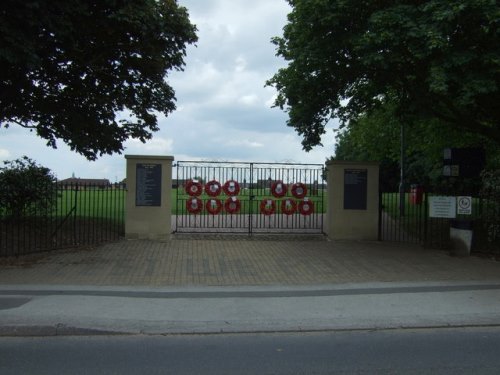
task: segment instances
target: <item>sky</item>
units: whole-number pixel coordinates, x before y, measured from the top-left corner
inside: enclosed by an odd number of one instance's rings
[[[276,93],[274,88],[265,86],[265,82],[280,68],[286,66],[284,60],[276,56],[275,46],[269,41],[275,36],[281,36],[290,8],[286,0],[178,0],[179,4],[187,8],[192,22],[197,26],[199,39],[196,46],[188,46],[184,72],[169,72],[166,79],[176,92],[177,110],[167,116],[158,116],[160,130],[154,133],[153,138],[144,144],[136,140],[126,141],[124,154],[106,155],[92,162],[71,150],[60,140],[56,150],[46,146],[46,142],[27,130],[14,125],[7,129],[0,127],[0,161],[16,159],[25,155],[53,171],[59,180],[74,176],[82,178],[107,178],[112,182],[121,181],[125,176],[125,155],[171,155],[177,160],[322,163],[334,153],[334,123],[329,125],[322,139],[323,147],[318,146],[308,153],[302,150],[301,137],[296,134],[294,129],[286,125],[287,116],[285,112],[272,106]]]

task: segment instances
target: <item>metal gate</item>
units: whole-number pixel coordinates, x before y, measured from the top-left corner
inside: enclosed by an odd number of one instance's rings
[[[323,219],[326,207],[324,201],[326,186],[324,179],[324,167],[320,164],[255,163],[233,162],[218,162],[178,161],[174,166],[174,189],[176,190],[174,231],[180,233],[284,233],[323,234]]]

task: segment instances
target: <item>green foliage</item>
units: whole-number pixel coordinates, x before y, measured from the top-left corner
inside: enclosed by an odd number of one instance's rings
[[[4,161],[4,167],[0,167],[0,210],[4,215],[13,217],[45,215],[51,210],[56,203],[58,195],[56,188],[56,178],[48,168],[38,165],[31,158],[24,157],[11,161]]]
[[[64,141],[73,150],[92,160],[100,155],[123,151],[123,141],[133,137],[144,142],[152,137],[150,133],[158,130],[156,113],[167,115],[175,109],[174,91],[164,79],[169,70],[183,70],[186,45],[196,42],[196,27],[190,23],[187,11],[174,0],[143,0],[125,1],[103,0],[3,0],[0,7],[0,127],[15,124],[32,129],[39,136],[47,140],[47,144],[55,148],[57,139]]]
[[[487,203],[485,208],[484,219],[487,225],[488,242],[493,242],[497,241],[500,245],[500,169],[496,170],[487,170],[482,173],[482,180],[483,186],[481,192],[481,194]]]
[[[376,108],[368,114],[363,115],[352,121],[338,133],[335,155],[335,159],[362,161],[372,160],[381,162],[381,171],[384,183],[388,183],[388,187],[393,191],[398,186],[399,180],[400,146],[400,129],[403,122],[405,137],[405,177],[407,184],[417,183],[438,191],[477,191],[480,181],[467,181],[442,177],[443,157],[443,149],[450,147],[483,147],[486,151],[489,168],[496,168],[500,157],[500,151],[497,144],[481,136],[465,133],[449,128],[443,122],[436,119],[422,120],[415,118],[407,117],[403,120],[398,120],[397,109],[393,103],[389,102]]]
[[[278,94],[275,105],[287,111],[289,116],[288,125],[294,127],[303,138],[303,146],[306,151],[319,144],[327,122],[337,116],[344,125],[369,113],[385,103],[393,103],[398,118],[409,117],[438,122],[450,128],[482,135],[500,144],[500,74],[499,23],[500,9],[495,0],[430,0],[424,1],[408,0],[393,2],[382,1],[312,0],[288,0],[292,8],[283,36],[272,39],[278,54],[288,61],[288,66],[279,70],[267,83],[277,89]]]

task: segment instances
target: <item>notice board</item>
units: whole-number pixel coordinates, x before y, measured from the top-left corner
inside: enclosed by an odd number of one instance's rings
[[[359,210],[367,210],[367,169],[344,169],[344,209]]]
[[[136,166],[136,206],[161,206],[161,183],[162,173],[161,164],[138,164]]]
[[[429,199],[429,217],[436,218],[456,218],[456,197],[452,196],[430,196]]]

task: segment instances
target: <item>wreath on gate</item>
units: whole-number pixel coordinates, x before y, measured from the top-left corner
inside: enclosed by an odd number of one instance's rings
[[[235,180],[229,180],[227,181],[226,181],[223,187],[223,191],[224,191],[226,195],[230,196],[234,196],[238,195],[240,191],[240,187],[237,181]]]
[[[289,215],[293,215],[291,214],[295,213],[296,209],[297,206],[295,201],[291,199],[286,199],[281,202],[281,210],[284,214]]]
[[[239,211],[241,206],[240,200],[233,196],[234,197],[230,197],[225,201],[224,206],[226,212],[230,214],[233,214]]]
[[[307,198],[303,199],[305,200],[300,201],[298,205],[298,209],[301,215],[307,216],[314,212],[314,203]]]
[[[274,197],[279,198],[280,198],[286,195],[287,191],[287,185],[282,182],[284,181],[276,181],[272,184],[271,188],[271,192]]]
[[[205,208],[206,206],[206,209],[210,214],[215,215],[220,213],[222,209],[222,204],[220,200],[218,199],[209,199],[206,203]]]
[[[260,206],[260,211],[265,215],[270,215],[274,213],[276,208],[276,204],[274,200],[270,199],[265,199],[261,201]]]
[[[304,198],[307,194],[307,187],[305,184],[298,182],[300,183],[294,183],[291,188],[291,192],[294,197],[300,199]]]
[[[185,188],[186,193],[190,195],[191,196],[200,196],[203,190],[202,185],[198,180],[190,180],[186,183]]]
[[[203,207],[202,200],[196,197],[194,197],[189,199],[186,202],[186,208],[189,213],[193,214],[197,214],[201,212]]]
[[[208,195],[212,197],[218,196],[221,192],[222,188],[220,183],[219,182],[215,180],[210,180],[205,186],[205,191],[207,194]]]

